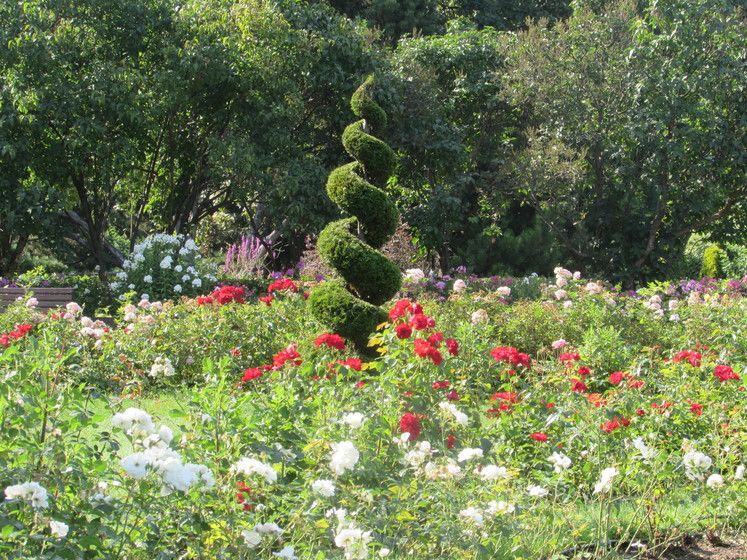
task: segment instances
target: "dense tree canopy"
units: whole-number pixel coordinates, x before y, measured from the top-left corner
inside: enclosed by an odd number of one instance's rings
[[[309,237],[339,213],[323,191],[327,174],[346,160],[339,134],[353,118],[347,100],[365,75],[375,71],[380,85],[377,94],[391,118],[380,134],[398,153],[397,179],[389,185],[420,249],[440,268],[463,265],[479,273],[546,272],[559,261],[630,280],[666,275],[693,231],[737,243],[745,240],[745,25],[739,2],[730,0],[600,1],[407,0],[327,1],[138,0],[114,4],[104,0],[27,1],[0,4],[0,274],[14,271],[27,248],[37,240],[69,265],[84,269],[113,267],[147,232],[194,233],[229,215],[231,223],[215,247],[245,232],[276,241],[281,261],[293,263]]]
[[[624,2],[599,15],[583,9],[552,29],[535,26],[518,38],[510,55],[506,96],[527,111],[524,142],[512,164],[513,187],[537,209],[543,221],[576,264],[600,271],[633,277],[661,275],[670,260],[680,257],[690,232],[746,222],[742,202],[747,192],[745,148],[745,29],[728,3],[718,0],[678,1],[654,3],[637,18],[634,3]]]

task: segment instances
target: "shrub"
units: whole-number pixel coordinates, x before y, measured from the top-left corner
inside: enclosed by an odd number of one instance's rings
[[[135,246],[133,254],[123,265],[123,270],[116,274],[116,280],[110,284],[110,288],[116,293],[122,294],[127,291],[133,291],[139,294],[148,294],[152,300],[168,299],[184,295],[191,296],[210,291],[216,280],[213,267],[203,262],[197,246],[193,240],[180,235],[155,234],[147,238],[141,243]]]
[[[718,245],[712,244],[707,247],[704,252],[700,274],[702,277],[711,278],[719,278],[723,277],[723,272],[721,266],[721,261],[723,250]]]
[[[395,160],[393,151],[385,143],[370,135],[368,130],[384,127],[387,116],[374,100],[371,91],[374,85],[374,77],[369,77],[354,94],[351,101],[353,112],[362,119],[348,126],[343,133],[343,144],[346,150],[356,161],[337,168],[330,174],[327,185],[327,194],[343,211],[353,216],[329,224],[320,234],[317,245],[318,250],[324,261],[343,277],[344,281],[327,282],[316,289],[310,300],[311,307],[318,319],[338,333],[351,339],[363,349],[368,336],[383,314],[375,308],[397,294],[401,284],[401,275],[397,266],[378,250],[395,231],[400,217],[395,206],[384,191],[370,182],[384,184],[393,171]]]

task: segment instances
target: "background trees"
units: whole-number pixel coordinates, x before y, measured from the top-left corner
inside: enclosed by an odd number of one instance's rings
[[[576,265],[625,278],[657,277],[665,273],[670,263],[680,257],[690,233],[706,229],[714,231],[744,222],[745,168],[745,120],[744,27],[728,3],[717,0],[673,1],[652,4],[638,18],[634,2],[622,2],[600,14],[581,8],[567,21],[552,28],[533,26],[514,43],[507,72],[506,98],[527,111],[522,144],[510,166],[516,194],[524,195]]]
[[[692,231],[710,235],[712,241],[738,243],[745,240],[745,17],[730,0],[527,2],[440,0],[341,2],[289,0],[266,2],[139,0],[115,5],[103,0],[27,1],[0,5],[0,273],[10,273],[42,246],[71,267],[105,270],[116,264],[148,232],[191,233],[210,229],[214,248],[233,242],[240,232],[274,240],[282,263],[293,264],[311,236],[338,212],[323,193],[327,172],[346,160],[338,135],[353,117],[346,102],[365,74],[377,72],[380,101],[390,115],[390,125],[381,134],[399,153],[397,180],[390,186],[422,252],[443,269],[464,264],[477,273],[546,273],[559,261],[628,281],[671,274]]]

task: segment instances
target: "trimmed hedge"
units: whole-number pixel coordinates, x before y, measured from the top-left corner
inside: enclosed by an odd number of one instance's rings
[[[342,139],[345,149],[356,161],[339,167],[331,172],[327,184],[327,194],[343,211],[351,216],[328,224],[318,238],[317,249],[323,260],[340,274],[344,280],[329,281],[312,291],[309,301],[312,312],[324,324],[333,331],[353,341],[361,350],[365,350],[369,334],[388,317],[378,306],[392,298],[401,287],[401,274],[398,267],[377,250],[394,234],[399,220],[399,212],[382,187],[392,174],[395,164],[395,155],[388,145],[368,133],[373,129],[379,129],[386,125],[386,114],[373,98],[374,77],[370,76],[351,97],[351,109],[360,120],[346,127]]]

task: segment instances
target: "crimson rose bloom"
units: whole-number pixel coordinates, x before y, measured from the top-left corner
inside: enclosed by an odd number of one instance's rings
[[[729,380],[740,380],[740,376],[734,372],[730,366],[726,365],[717,365],[714,369],[713,375],[721,382],[723,383]]]
[[[421,423],[417,416],[410,412],[405,412],[402,416],[399,422],[399,428],[402,433],[409,432],[409,441],[414,441],[419,437],[422,428]]]
[[[349,367],[356,371],[361,371],[362,367],[362,361],[358,358],[349,358],[345,360],[338,360],[337,363],[341,365]]]
[[[542,432],[534,432],[528,436],[536,441],[542,442],[546,442],[548,441],[548,437],[546,433]]]
[[[610,374],[609,379],[610,384],[617,386],[621,383],[625,374],[621,371],[617,371]]]
[[[676,363],[686,361],[693,367],[700,367],[702,357],[701,353],[694,351],[689,350],[685,350],[677,353],[672,357],[672,361]]]
[[[412,334],[412,328],[406,323],[402,323],[395,326],[395,331],[397,338],[402,339],[408,339]]]
[[[504,362],[509,363],[514,366],[522,365],[527,368],[531,367],[531,360],[528,354],[520,352],[514,347],[496,347],[489,352],[496,362]]]
[[[448,351],[450,355],[454,356],[458,356],[459,350],[459,345],[457,340],[449,337],[446,341],[446,346]]]
[[[241,380],[243,382],[247,382],[251,380],[259,378],[263,375],[263,371],[259,368],[249,368],[244,371],[244,374]]]
[[[343,350],[345,347],[345,342],[343,338],[336,334],[326,333],[318,336],[315,340],[315,346],[320,347],[321,345],[325,345],[331,348],[334,348],[338,350]]]

